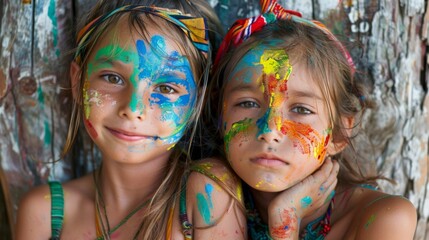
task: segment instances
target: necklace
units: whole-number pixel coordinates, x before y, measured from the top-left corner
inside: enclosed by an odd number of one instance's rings
[[[246,203],[247,223],[248,231],[250,239],[259,240],[273,240],[269,233],[268,225],[264,223],[260,217],[258,212],[254,205],[253,199],[250,192],[247,187],[243,189],[244,191]],[[324,240],[327,235],[331,229],[331,215],[334,203],[333,198],[332,199],[326,213],[320,217],[309,223],[305,228],[299,239],[304,240]]]
[[[95,170],[93,174],[96,192],[95,197],[95,210],[96,230],[97,240],[110,240],[110,235],[122,226],[135,214],[148,204],[152,198],[148,199],[136,207],[115,226],[111,230],[108,218],[106,208],[102,194],[99,184],[98,178],[101,173],[101,166],[97,175]],[[133,239],[136,239],[140,232],[142,227],[141,223]],[[103,211],[102,213],[100,207]]]

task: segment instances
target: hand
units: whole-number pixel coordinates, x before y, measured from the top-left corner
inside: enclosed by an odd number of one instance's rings
[[[337,183],[337,176],[339,168],[339,163],[328,158],[318,170],[295,185],[279,194],[276,198],[272,200],[268,209],[270,234],[275,239],[298,239],[299,231],[299,220],[315,212],[326,203],[330,201],[334,194],[334,190]]]

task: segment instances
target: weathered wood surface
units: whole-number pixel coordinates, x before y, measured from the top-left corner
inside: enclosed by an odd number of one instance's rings
[[[0,163],[6,177],[2,181],[2,186],[6,186],[9,191],[5,193],[7,206],[15,213],[20,196],[34,186],[46,182],[48,178],[65,179],[70,177],[72,172],[71,162],[67,159],[52,164],[60,155],[61,147],[64,143],[67,126],[67,110],[70,99],[64,89],[68,88],[68,81],[66,75],[67,67],[62,61],[65,57],[69,48],[69,39],[74,38],[71,29],[72,12],[71,2],[67,0],[46,0],[30,1],[4,0],[1,2],[0,69]],[[14,214],[10,218],[14,223]]]
[[[319,19],[336,33],[344,36],[348,40],[362,43],[363,51],[353,51],[352,55],[361,55],[362,60],[357,63],[367,74],[367,81],[374,87],[371,96],[379,106],[365,116],[364,129],[373,147],[358,150],[372,159],[380,172],[397,181],[396,185],[380,182],[386,192],[403,195],[410,199],[418,209],[419,220],[415,238],[419,240],[429,239],[429,196],[428,171],[429,99],[427,95],[429,76],[428,64],[429,6],[424,0],[349,0],[343,1],[321,0],[278,0],[282,5],[302,12],[305,17]],[[62,160],[54,165],[45,162],[58,158],[64,140],[67,123],[67,107],[70,100],[68,93],[62,89],[68,86],[65,74],[67,67],[61,60],[66,56],[72,36],[70,27],[72,22],[84,13],[95,1],[40,0],[25,4],[19,1],[1,0],[0,6],[1,19],[0,34],[0,162],[8,183],[1,183],[9,189],[5,194],[7,205],[13,207],[12,216],[15,211],[20,196],[31,187],[45,182],[51,178],[63,180],[80,175],[92,167],[91,150],[86,140],[81,142],[73,162],[69,159]],[[258,0],[207,0],[215,8],[226,27],[238,17],[252,16],[259,13]]]

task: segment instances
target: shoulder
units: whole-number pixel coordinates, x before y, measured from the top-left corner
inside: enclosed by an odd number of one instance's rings
[[[31,190],[26,194],[22,198],[20,202],[18,207],[16,229],[16,239],[29,239],[35,236],[40,239],[49,239],[51,234],[51,216],[51,200],[49,185],[44,185],[35,188]]]
[[[198,161],[192,166],[192,171],[188,178],[187,187],[186,201],[188,208],[188,213],[194,226],[194,231],[200,229],[211,227],[219,227],[225,234],[226,225],[231,228],[231,232],[241,232],[241,226],[244,230],[245,217],[242,196],[241,182],[224,162],[218,159],[211,158]],[[202,237],[204,233],[197,233],[197,236]],[[211,230],[205,230],[206,232]]]
[[[358,205],[362,209],[361,214],[357,215],[355,219],[357,224],[356,239],[363,239],[367,240],[374,239],[389,239],[393,240],[412,239],[415,231],[417,220],[417,213],[415,208],[409,200],[401,196],[391,195],[377,191],[365,190],[366,194],[362,195]]]
[[[231,168],[223,160],[216,158],[208,158],[193,162],[191,169],[191,177],[199,179],[199,178],[206,179],[208,178],[216,182],[220,185],[222,185],[232,190],[236,190],[236,188],[239,184],[241,186],[240,182],[242,181],[238,178],[235,174]]]
[[[51,193],[49,185],[47,184],[33,188],[21,198],[18,208],[16,224],[16,239],[49,239],[51,236]],[[73,218],[74,211],[80,213],[79,209],[82,205],[83,199],[88,199],[90,192],[91,184],[88,184],[90,179],[87,176],[61,184],[63,190],[64,206],[64,218],[68,217],[69,223]]]

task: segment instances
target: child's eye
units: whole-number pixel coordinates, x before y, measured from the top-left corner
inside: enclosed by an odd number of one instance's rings
[[[166,85],[160,85],[155,88],[155,91],[163,94],[172,94],[178,92],[175,89],[170,86]]]
[[[104,74],[106,75],[102,75],[102,78],[108,82],[114,84],[122,84],[125,82],[121,79],[122,78],[114,74]]]
[[[306,108],[301,106],[299,106],[292,108],[292,110],[291,111],[295,113],[302,114],[310,114],[314,113],[314,112]]]
[[[257,102],[251,101],[244,101],[237,104],[237,105],[244,108],[260,108],[259,104],[255,103]]]

